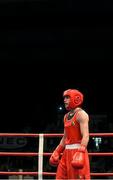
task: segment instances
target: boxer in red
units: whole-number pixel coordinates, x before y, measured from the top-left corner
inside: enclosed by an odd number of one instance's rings
[[[89,159],[87,149],[87,147],[89,139],[89,117],[87,113],[81,108],[81,106],[83,102],[83,94],[79,91],[75,89],[69,89],[63,92],[63,94],[65,107],[69,112],[65,114],[64,119],[64,134],[59,144],[54,151],[51,156],[49,160],[49,163],[54,166],[58,165],[56,175],[56,179],[86,179],[90,180],[90,170]],[[62,157],[61,153],[63,153]]]

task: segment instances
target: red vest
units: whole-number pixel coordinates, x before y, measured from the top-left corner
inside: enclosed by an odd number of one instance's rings
[[[64,127],[66,134],[65,144],[71,144],[80,143],[82,138],[81,132],[80,129],[80,125],[78,121],[76,120],[77,112],[76,112],[73,117],[69,120],[67,118],[68,114],[67,113],[64,117]]]

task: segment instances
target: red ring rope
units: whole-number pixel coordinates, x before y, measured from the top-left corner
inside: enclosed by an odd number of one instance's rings
[[[53,153],[43,153],[43,154],[28,152],[0,152],[0,156],[37,156],[41,155],[45,156],[49,156]],[[39,134],[22,133],[0,133],[0,136],[3,137],[33,137],[35,138],[39,137]],[[0,175],[31,175],[36,176],[40,173],[36,172],[6,172],[2,171],[1,170]],[[90,136],[93,137],[101,136],[102,137],[112,137],[113,135],[113,133],[90,133]],[[90,157],[91,156],[113,156],[113,152],[109,152],[99,153],[95,152],[97,153],[88,153]],[[92,171],[91,176],[113,176],[113,173],[93,173]],[[43,134],[44,137],[62,137],[63,135],[64,134],[59,134],[55,133],[57,134]],[[48,175],[51,176],[55,176],[56,173],[52,172],[42,172],[42,174],[48,176]]]

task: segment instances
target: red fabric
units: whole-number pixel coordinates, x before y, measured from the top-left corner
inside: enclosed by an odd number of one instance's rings
[[[78,122],[76,121],[77,111],[74,116],[69,120],[67,120],[67,115],[68,115],[67,113],[64,117],[64,126],[66,134],[65,144],[71,144],[80,143],[82,138],[80,130],[80,126]]]
[[[84,161],[85,165],[84,168],[80,169],[77,169],[73,168],[71,164],[72,160],[72,159],[74,155],[77,150],[73,149],[69,150],[71,149],[65,149],[59,164],[57,170],[56,176],[56,180],[61,179],[80,179],[81,176],[81,179],[85,179],[90,180],[90,171],[89,160],[87,150],[86,150],[84,154],[85,156],[84,155],[85,159],[85,163]]]

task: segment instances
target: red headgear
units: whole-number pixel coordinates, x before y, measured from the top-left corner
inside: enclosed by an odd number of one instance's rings
[[[68,110],[73,109],[77,107],[83,103],[83,94],[79,91],[75,89],[69,89],[65,91],[64,90],[63,97],[65,96],[69,96],[70,97],[70,101],[69,105],[66,109]]]

